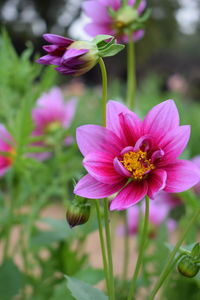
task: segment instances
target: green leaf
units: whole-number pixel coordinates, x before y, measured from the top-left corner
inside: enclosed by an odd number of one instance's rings
[[[19,293],[20,289],[22,289],[24,285],[24,280],[23,275],[19,270],[12,260],[6,260],[0,267],[0,298],[3,300],[10,300]]]
[[[117,54],[124,49],[125,46],[121,44],[112,44],[112,45],[104,50],[100,50],[99,53],[100,56],[103,57],[108,57],[113,56]]]
[[[75,300],[71,294],[71,292],[67,289],[66,284],[65,282],[64,282],[60,284],[55,287],[52,297],[51,296],[50,300]]]
[[[74,278],[71,278],[67,276],[65,276],[67,280],[67,286],[71,293],[73,297],[77,300],[108,300],[108,298],[104,293],[88,284]]]
[[[82,270],[81,270],[73,276],[76,277],[78,279],[90,284],[95,285],[100,282],[100,281],[104,279],[104,271],[101,269],[95,269],[91,267],[86,268],[88,269]]]
[[[198,243],[200,242],[196,243],[192,250],[191,255],[194,259],[198,259],[196,260],[200,259],[200,243]]]

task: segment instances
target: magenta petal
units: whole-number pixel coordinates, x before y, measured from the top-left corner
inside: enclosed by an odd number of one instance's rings
[[[158,140],[170,130],[175,129],[179,124],[179,115],[175,104],[173,100],[168,100],[159,104],[152,108],[146,116],[143,123],[143,133],[146,134],[151,134],[156,137],[157,141]]]
[[[94,20],[97,23],[104,23],[111,22],[112,19],[108,13],[108,11],[105,6],[101,5],[98,1],[94,0],[95,1],[84,1],[84,3],[82,5],[84,11],[87,16]]]
[[[114,31],[110,28],[110,24],[101,24],[93,23],[89,23],[84,26],[84,28],[85,32],[89,34],[90,36],[95,37],[96,35],[105,34],[110,35],[114,35]]]
[[[164,156],[165,152],[161,149],[154,151],[151,157],[151,162],[153,163],[157,160],[162,158]]]
[[[116,156],[113,161],[113,164],[115,169],[118,173],[119,174],[124,177],[131,177],[131,173],[127,170],[125,168]]]
[[[143,135],[145,136],[140,137],[137,141],[134,147],[134,151],[137,151],[141,149],[142,147],[143,151],[148,151],[151,147],[153,140],[152,136],[148,135]]]
[[[119,136],[123,136],[127,133],[123,132],[127,130],[129,131],[129,136],[132,134],[134,136],[140,132],[141,125],[141,121],[137,115],[129,110],[127,107],[122,104],[112,100],[110,100],[107,105],[106,110],[106,127],[114,132],[115,132],[115,134]],[[121,117],[118,116],[120,115]]]
[[[58,45],[61,46],[69,46],[72,42],[73,44],[74,40],[67,38],[54,34],[44,34],[43,37],[45,40],[52,44]]]
[[[138,182],[131,181],[126,187],[125,187],[121,190],[111,203],[110,210],[121,210],[126,209],[135,204],[144,198],[145,195],[147,194],[148,186],[146,181]]]
[[[119,134],[123,141],[126,146],[130,145],[134,145],[141,133],[141,127],[142,123],[138,116],[132,112],[128,113],[125,113],[127,114],[121,113],[119,115],[119,119],[120,127]]]
[[[97,180],[103,183],[109,184],[113,184],[118,183],[118,182],[123,180],[122,176],[118,173],[116,171],[113,165],[113,155],[105,152],[90,152],[90,153],[86,155],[83,161],[83,164],[88,173]]]
[[[148,195],[152,200],[157,194],[157,193],[165,188],[167,176],[167,172],[166,171],[161,169],[158,169],[153,171],[149,174],[148,181]]]
[[[199,182],[200,180],[200,169],[193,163],[189,161],[183,160],[176,160],[175,162],[168,165],[164,167],[167,173],[167,177],[166,186],[164,190],[166,192],[173,193],[177,193],[182,192],[189,189]]]
[[[120,139],[111,131],[103,127],[96,125],[83,125],[77,129],[76,134],[77,143],[82,154],[85,155],[89,153],[90,152],[106,152],[111,153],[115,156],[118,156],[122,147]]]
[[[69,61],[73,58],[78,57],[88,52],[90,50],[86,49],[77,49],[71,48],[67,50],[66,50],[63,56],[62,55],[62,59],[61,63],[65,63]]]
[[[125,182],[126,181],[115,184],[105,184],[98,181],[94,179],[91,175],[88,174],[79,180],[79,181],[75,187],[74,192],[74,193],[82,197],[85,197],[91,199],[98,199],[110,196],[118,191],[124,186]]]
[[[47,65],[51,65],[51,64],[55,65],[59,65],[61,60],[61,58],[56,56],[50,55],[49,54],[44,56],[43,56],[36,61],[37,63]]]
[[[123,149],[120,153],[120,155],[124,155],[126,153],[131,151],[134,152],[134,147],[130,146],[128,146],[124,148]]]
[[[118,10],[120,8],[121,4],[121,0],[99,0],[100,3],[106,7],[110,7],[114,9],[114,10]]]
[[[75,114],[77,105],[77,99],[73,98],[75,99],[71,99],[65,103],[65,117],[63,121],[63,125],[65,128],[69,128],[69,126],[70,126]]]
[[[179,126],[173,130],[169,131],[164,137],[159,144],[160,148],[165,152],[165,154],[159,164],[159,166],[163,166],[167,163],[171,162],[178,157],[179,157],[185,148],[189,140],[190,134],[190,126]]]

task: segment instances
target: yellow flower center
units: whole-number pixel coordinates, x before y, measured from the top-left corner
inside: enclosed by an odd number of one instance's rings
[[[155,169],[155,167],[153,163],[151,163],[151,159],[148,159],[147,156],[147,152],[144,152],[140,150],[139,150],[136,152],[130,151],[124,154],[123,156],[123,160],[121,160],[121,162],[126,169],[132,174],[134,180],[142,180],[147,173],[151,170]]]

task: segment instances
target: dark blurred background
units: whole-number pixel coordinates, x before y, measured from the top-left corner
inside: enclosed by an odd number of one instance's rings
[[[196,101],[200,100],[200,26],[200,0],[147,0],[148,6],[152,8],[152,17],[147,21],[145,37],[137,43],[136,49],[137,61],[137,71],[140,83],[147,75],[157,73],[162,80],[162,90],[169,89],[181,91]],[[36,52],[42,53],[41,47],[44,42],[41,37],[43,33],[48,32],[84,39],[88,38],[84,33],[83,26],[86,21],[86,17],[81,12],[81,5],[83,1],[78,0],[0,0],[0,24],[8,31],[17,50],[20,54],[24,49],[28,41],[32,42]],[[115,76],[120,77],[125,80],[126,76],[126,51],[111,59],[106,59],[106,63],[110,72]],[[98,69],[94,68],[92,71],[85,75],[83,80],[90,84],[90,80],[92,77],[92,83],[98,83]]]

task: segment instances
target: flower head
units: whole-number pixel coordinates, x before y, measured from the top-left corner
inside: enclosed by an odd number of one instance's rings
[[[15,154],[15,147],[13,139],[3,124],[0,124],[0,152],[4,152],[8,154],[8,156],[7,156],[0,154],[0,176],[3,176],[8,170],[11,166],[13,162],[13,158]]]
[[[48,42],[52,44],[43,46],[43,48],[48,54],[40,58],[37,62],[41,64],[48,65],[54,65],[58,66],[55,69],[59,72],[66,75],[80,76],[90,70],[98,61],[98,51],[97,46],[93,43],[85,41],[75,41],[71,39],[60,36],[53,34],[44,34],[43,37]]]
[[[135,0],[129,0],[127,5],[123,5],[121,0],[91,0],[83,2],[83,9],[86,15],[91,19],[91,23],[86,24],[85,30],[89,35],[94,36],[100,34],[107,34],[115,36],[120,42],[128,42],[128,36],[127,29],[137,20],[139,16],[144,10],[146,6],[146,1],[144,0],[141,1],[137,9],[134,8]],[[133,35],[133,39],[136,41],[142,38],[144,34],[144,30],[139,29],[139,30],[134,31]]]
[[[32,113],[32,117],[35,127],[33,134],[35,136],[42,136],[51,137],[58,131],[62,129],[68,129],[70,126],[74,116],[76,108],[76,100],[72,99],[66,102],[64,100],[62,93],[60,89],[55,87],[51,89],[48,93],[44,93],[37,101],[36,108],[33,109]],[[49,158],[49,153],[43,153],[36,154],[42,159]],[[43,146],[46,144],[44,138],[43,141],[36,144],[39,146]],[[65,141],[68,145],[72,138],[68,136]]]
[[[175,104],[173,100],[167,100],[152,108],[146,116],[143,121],[134,113],[124,106],[114,101],[109,101],[107,105],[107,115],[106,128],[96,125],[88,125],[82,126],[77,129],[77,142],[81,152],[84,156],[83,164],[85,168],[89,173],[79,181],[74,190],[75,194],[85,197],[95,199],[103,198],[118,192],[111,204],[111,210],[120,210],[125,209],[140,201],[147,195],[153,200],[160,190],[170,193],[177,193],[188,189],[195,185],[200,179],[200,171],[193,162],[185,160],[177,159],[183,151],[187,144],[190,136],[190,126],[180,126],[178,112]]]

